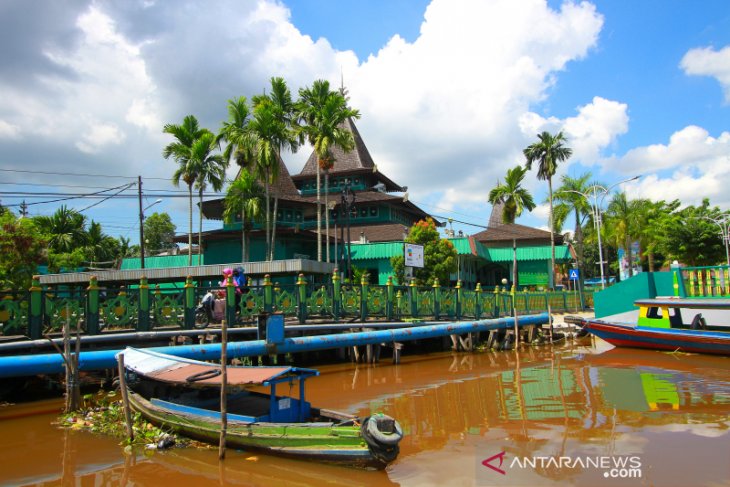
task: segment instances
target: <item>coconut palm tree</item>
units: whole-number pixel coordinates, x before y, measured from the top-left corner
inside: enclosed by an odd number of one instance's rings
[[[589,189],[589,181],[591,177],[591,173],[585,173],[575,179],[565,174],[561,179],[561,186],[555,191],[555,200],[559,201],[555,208],[554,223],[556,231],[560,233],[563,225],[568,216],[572,215],[575,220],[574,235],[573,235],[576,246],[576,255],[581,278],[584,276],[584,239],[583,226],[588,219],[591,218],[591,208],[587,197]]]
[[[203,216],[202,212],[203,202],[203,194],[209,185],[216,192],[220,191],[224,184],[227,161],[221,154],[212,154],[219,146],[215,136],[210,132],[205,132],[193,144],[191,148],[191,162],[197,169],[196,187],[199,192],[199,221],[198,244],[199,251],[202,255],[202,224]],[[199,256],[198,263],[202,266],[202,260]]]
[[[193,143],[205,133],[210,133],[207,129],[199,127],[197,119],[192,115],[187,115],[181,125],[167,124],[163,127],[163,132],[173,135],[176,140],[167,145],[163,151],[163,157],[168,160],[171,156],[178,164],[178,168],[173,175],[172,180],[175,187],[179,186],[181,179],[188,186],[189,196],[189,222],[188,245],[188,266],[192,265],[193,202],[192,189],[197,179],[199,169],[196,161],[191,161],[191,150]]]
[[[516,217],[520,217],[524,210],[531,211],[536,207],[532,196],[527,189],[522,187],[522,182],[525,176],[527,170],[520,166],[508,169],[504,184],[499,183],[490,191],[488,199],[492,205],[502,204],[504,205],[502,218],[505,223],[514,223]]]
[[[300,98],[297,109],[298,117],[301,123],[297,128],[297,134],[301,137],[306,138],[313,147],[318,159],[316,188],[317,200],[317,228],[318,242],[317,247],[318,261],[322,261],[321,226],[321,171],[325,170],[326,182],[325,194],[328,192],[328,173],[335,161],[330,150],[334,147],[338,147],[347,153],[354,148],[354,139],[352,133],[343,127],[345,121],[350,118],[360,118],[359,111],[347,107],[347,101],[341,92],[330,90],[329,82],[324,80],[316,80],[311,87],[304,88],[299,91]]]
[[[564,145],[566,140],[562,132],[553,135],[546,131],[537,135],[540,142],[535,142],[523,150],[526,161],[525,168],[530,170],[533,162],[538,162],[538,179],[543,180],[547,180],[549,191],[549,202],[550,206],[549,223],[551,238],[551,271],[550,276],[551,288],[554,288],[555,250],[554,228],[553,221],[553,201],[552,178],[557,169],[558,163],[565,161],[572,155],[572,150]]]
[[[244,169],[239,174],[238,178],[229,186],[224,202],[224,211],[223,216],[226,221],[232,221],[240,214],[241,219],[242,239],[242,262],[248,262],[249,258],[249,253],[248,236],[254,221],[260,220],[263,206],[264,192],[254,176],[248,171]]]
[[[629,277],[633,276],[633,259],[631,247],[631,243],[638,237],[639,213],[640,204],[635,200],[629,200],[625,192],[615,193],[609,204],[605,214],[606,218],[606,224],[604,227],[609,241],[618,248],[623,246],[626,253],[628,265],[628,273]]]

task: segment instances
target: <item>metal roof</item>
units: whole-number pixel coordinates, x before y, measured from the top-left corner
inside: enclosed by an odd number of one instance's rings
[[[517,247],[517,261],[523,261],[546,260],[551,260],[551,246],[546,246]],[[514,257],[512,247],[505,247],[503,248],[488,248],[489,256],[489,260],[496,262],[512,262]],[[555,245],[555,255],[556,261],[570,261],[572,258],[568,245]]]
[[[195,278],[219,278],[222,274],[224,268],[242,266],[247,275],[284,274],[331,274],[334,270],[335,264],[302,259],[291,259],[266,262],[229,263],[212,265],[158,268],[135,269],[70,273],[41,275],[39,277],[41,285],[72,284],[88,284],[91,277],[96,276],[100,284],[105,281],[138,283],[141,278],[145,277],[152,281],[183,281],[188,276]]]

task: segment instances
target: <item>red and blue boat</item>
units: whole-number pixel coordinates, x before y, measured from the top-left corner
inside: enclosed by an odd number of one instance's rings
[[[598,319],[584,319],[580,325],[586,331],[618,347],[628,347],[670,351],[724,355],[730,355],[730,299],[691,299],[676,297],[641,299],[634,303],[640,308],[637,323],[627,323],[616,320]]]

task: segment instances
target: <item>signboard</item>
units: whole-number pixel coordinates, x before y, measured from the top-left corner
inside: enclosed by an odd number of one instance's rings
[[[634,276],[642,271],[640,264],[640,249],[639,242],[637,241],[631,244],[631,258],[632,262],[629,262],[628,257],[628,253],[622,246],[618,249],[619,273],[620,280],[623,281],[629,278],[630,270],[631,267]]]
[[[569,280],[571,280],[576,281],[580,279],[579,274],[579,269],[570,269],[569,272]]]
[[[405,243],[404,247],[405,267],[415,267],[424,268],[423,247],[424,246],[415,244]]]

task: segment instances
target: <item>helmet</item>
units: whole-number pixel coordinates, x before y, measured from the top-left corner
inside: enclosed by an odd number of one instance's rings
[[[224,276],[231,276],[232,274],[232,270],[229,268],[224,268],[223,273]]]

